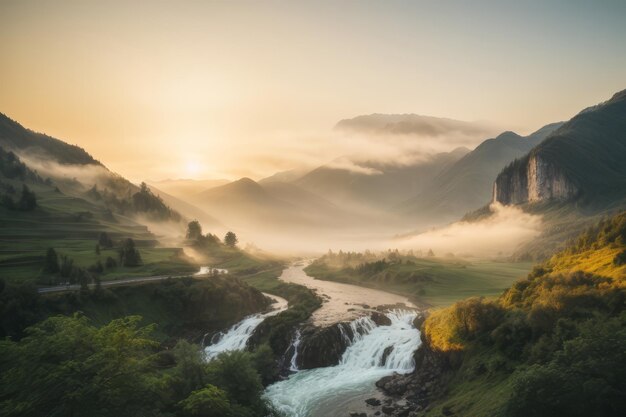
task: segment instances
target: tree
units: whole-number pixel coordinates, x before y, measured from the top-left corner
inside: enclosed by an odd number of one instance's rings
[[[23,211],[31,211],[37,207],[37,202],[35,193],[30,190],[28,186],[24,184],[22,188],[22,193],[20,199],[18,203],[18,208]]]
[[[179,403],[185,415],[195,417],[222,417],[230,414],[230,405],[226,393],[222,390],[212,385],[208,385],[204,388],[193,392],[184,400]]]
[[[96,244],[95,249],[95,253],[98,255],[100,255],[100,245],[98,244]]]
[[[59,262],[57,253],[54,248],[48,248],[46,252],[44,267],[44,272],[50,274],[55,274],[60,271]]]
[[[427,254],[428,257],[434,257],[435,255],[432,249],[429,249],[428,253]]]
[[[71,277],[72,273],[74,269],[73,263],[73,259],[65,255],[61,255],[60,270],[60,275],[63,277],[67,278]]]
[[[146,359],[159,345],[149,337],[154,327],[138,327],[142,317],[133,316],[115,320],[101,327],[92,326],[86,317],[76,315],[72,317],[54,316],[26,330],[26,336],[18,342],[7,339],[0,341],[0,349],[3,353],[0,369],[0,414],[14,416],[89,416],[100,417],[111,416],[128,417],[156,415],[160,396],[151,377],[153,373],[151,361]]]
[[[235,233],[234,233],[230,231],[228,232],[227,232],[224,238],[224,244],[232,248],[236,247],[237,243],[238,243],[238,239]]]
[[[117,262],[110,256],[106,258],[105,263],[105,268],[108,269],[114,268],[117,267]]]
[[[190,240],[196,240],[202,237],[202,227],[198,221],[196,220],[192,220],[194,221],[189,222],[187,228],[186,238]]]
[[[250,353],[240,351],[224,352],[207,364],[208,378],[209,383],[214,385],[226,391],[229,395],[230,400],[238,404],[255,408],[262,408],[264,405],[260,397],[263,390],[261,379],[254,366]]]
[[[106,232],[101,232],[98,239],[98,244],[99,244],[101,248],[112,248],[113,246],[113,242],[112,240]]]
[[[135,244],[132,238],[128,238],[123,242],[122,246],[118,251],[120,262],[122,266],[129,267],[133,267],[137,266],[142,265],[142,260],[139,251],[135,248]]]

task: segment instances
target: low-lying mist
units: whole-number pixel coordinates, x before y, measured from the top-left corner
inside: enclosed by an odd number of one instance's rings
[[[491,258],[510,255],[521,245],[528,242],[540,234],[542,223],[541,216],[530,214],[517,207],[511,206],[504,206],[499,203],[492,203],[490,207],[492,215],[479,221],[459,221],[444,227],[434,229],[415,235],[397,240],[397,246],[407,249],[428,250],[432,249],[436,255],[450,253],[457,255]]]

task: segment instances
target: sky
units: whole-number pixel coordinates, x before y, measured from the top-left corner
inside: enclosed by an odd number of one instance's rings
[[[331,130],[340,119],[373,113],[412,113],[486,123],[525,134],[551,122],[568,119],[585,107],[603,101],[626,86],[626,2],[622,1],[307,1],[62,1],[4,0],[0,2],[0,112],[31,128],[85,148],[111,169],[134,181],[173,178],[258,178],[305,164],[314,165],[350,152],[352,143]]]

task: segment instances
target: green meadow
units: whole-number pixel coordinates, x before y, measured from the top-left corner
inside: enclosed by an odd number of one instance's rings
[[[358,267],[329,264],[325,256],[315,261],[305,269],[308,274],[318,279],[328,280],[364,286],[384,290],[408,296],[419,305],[430,307],[446,306],[464,298],[475,296],[497,297],[514,282],[526,276],[531,269],[532,264],[528,262],[480,261],[472,261],[450,258],[421,258],[404,256],[397,260],[389,262],[379,271],[371,273],[360,271]]]

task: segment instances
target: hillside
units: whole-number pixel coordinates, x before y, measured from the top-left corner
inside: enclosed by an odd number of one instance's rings
[[[62,164],[89,165],[101,165],[99,161],[95,160],[91,155],[81,148],[77,146],[68,144],[62,141],[40,133],[25,128],[19,123],[0,113],[0,145],[6,149],[14,151],[19,154],[26,153],[44,158],[51,158]]]
[[[533,270],[526,279],[519,281],[495,301],[473,298],[432,313],[422,326],[423,345],[416,355],[418,366],[414,374],[408,377],[393,377],[380,381],[378,385],[388,392],[401,392],[420,416],[467,415],[480,417],[619,416],[626,408],[624,393],[626,389],[626,319],[624,307],[626,292],[626,211],[595,226],[567,248]]]
[[[35,194],[36,206],[28,210],[0,206],[0,278],[13,282],[21,282],[28,281],[49,284],[50,279],[44,270],[46,252],[50,247],[56,250],[60,263],[65,255],[69,261],[71,266],[64,281],[77,282],[79,268],[84,270],[105,264],[109,256],[117,263],[101,272],[102,279],[114,279],[119,276],[146,275],[187,271],[194,271],[198,268],[190,263],[177,248],[157,247],[156,237],[143,225],[128,217],[114,213],[104,207],[94,204],[87,200],[66,195],[52,185],[41,183],[4,178],[0,178],[1,186],[19,190],[25,184]],[[133,238],[142,257],[142,265],[134,267],[124,267],[118,264],[118,246],[123,239]],[[113,248],[102,247],[98,253],[95,249],[100,237],[104,232],[112,241]],[[16,201],[19,192],[10,194]]]
[[[506,167],[496,179],[493,191],[493,199],[504,204],[519,204],[543,202],[552,200],[577,201],[584,205],[601,207],[626,198],[626,107],[626,90],[615,94],[610,100],[581,112],[554,132],[525,156]]]
[[[83,279],[92,279],[96,274],[105,279],[114,279],[119,276],[159,274],[197,270],[178,248],[158,247],[156,237],[141,221],[148,219],[154,222],[174,220],[176,225],[182,220],[181,216],[171,209],[145,186],[137,187],[109,171],[80,148],[30,131],[2,115],[0,119],[0,254],[0,277],[12,282],[33,282],[47,285],[58,282],[79,282]],[[131,266],[119,264],[118,251],[125,239],[132,239],[141,254],[141,263]],[[80,180],[63,174],[57,175],[45,168],[53,167],[58,170],[60,166],[77,174],[83,171],[88,174],[96,170],[101,186],[88,182],[95,177],[89,175],[79,176]],[[53,248],[58,267],[51,271],[46,271],[46,253]],[[107,244],[96,248],[103,235],[107,236]],[[17,152],[27,156],[25,162]]]
[[[43,178],[48,179],[65,194],[77,198],[90,200],[92,203],[117,213],[127,216],[142,215],[154,221],[170,221],[179,222],[181,218],[180,214],[171,209],[147,190],[132,183],[121,176],[110,171],[82,148],[28,129],[4,115],[0,113],[0,147],[17,155],[23,163]]]
[[[563,123],[552,123],[523,138],[513,132],[504,132],[495,138],[486,140],[466,155],[436,176],[425,190],[415,197],[400,204],[396,208],[399,212],[407,215],[420,216],[424,215],[437,218],[442,221],[450,221],[458,218],[467,212],[482,206],[491,198],[493,182],[502,169],[514,160],[523,156],[555,130]]]

